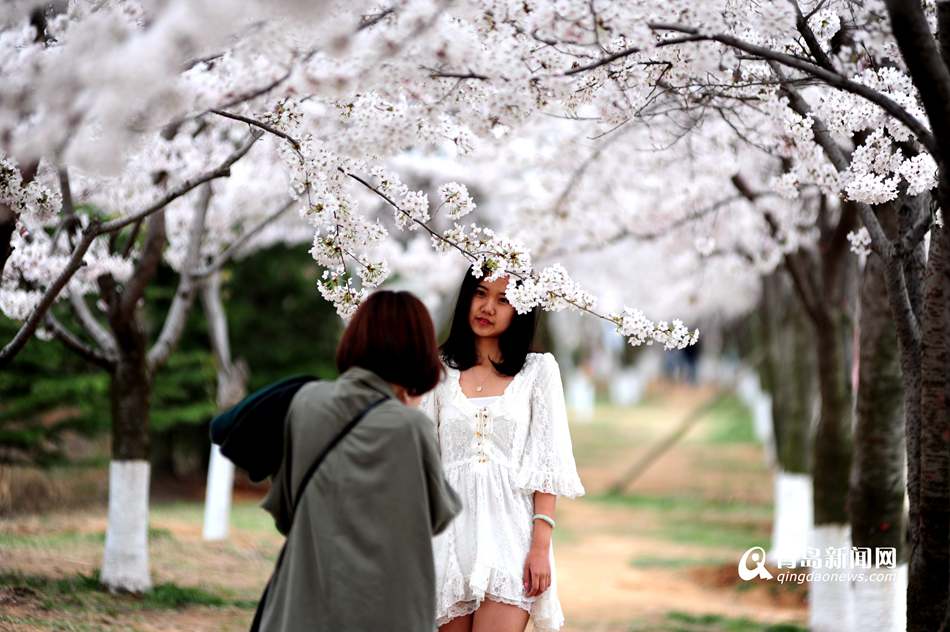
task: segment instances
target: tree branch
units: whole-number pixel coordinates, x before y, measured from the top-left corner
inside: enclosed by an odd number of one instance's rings
[[[87,332],[104,352],[109,355],[117,353],[117,343],[112,335],[99,321],[91,311],[83,296],[77,292],[69,292],[69,298],[73,313],[86,332]]]
[[[913,251],[930,229],[933,222],[933,218],[929,211],[921,214],[916,222],[904,235],[896,247],[895,252],[896,256],[903,256]]]
[[[893,99],[869,87],[849,79],[839,73],[825,69],[818,65],[771,49],[755,45],[730,35],[720,34],[703,35],[696,28],[672,24],[651,23],[647,26],[656,31],[667,31],[683,33],[695,36],[696,41],[715,41],[750,54],[767,61],[772,61],[800,71],[822,81],[830,86],[862,97],[880,107],[907,127],[917,138],[920,143],[934,156],[939,155],[938,144],[934,136],[924,125]],[[615,58],[631,54],[636,51],[631,50],[615,54]],[[889,4],[902,4],[901,0],[888,0]]]
[[[144,209],[127,217],[101,223],[94,220],[83,232],[79,243],[73,251],[67,264],[46,291],[33,311],[14,336],[0,351],[0,368],[8,365],[25,344],[45,318],[47,313],[65,286],[79,268],[83,267],[83,258],[93,242],[100,235],[115,232],[158,211],[179,197],[186,194],[196,187],[217,178],[229,176],[231,166],[248,152],[256,141],[262,136],[262,132],[252,131],[247,141],[215,169],[185,181],[167,193],[155,203]]]
[[[940,162],[946,164],[950,158],[950,85],[950,74],[933,37],[926,17],[920,2],[903,0],[885,0],[892,31],[933,129],[933,136],[940,141],[934,140],[934,148],[928,147],[929,152]],[[940,7],[944,3],[938,2],[938,18],[941,30],[950,27],[950,7]]]
[[[784,253],[783,257],[785,266],[791,277],[798,295],[806,311],[816,327],[824,326],[827,322],[827,314],[818,298],[819,294],[813,280],[808,272],[808,265],[794,253]],[[758,196],[751,189],[740,174],[736,174],[730,179],[733,185],[741,195],[749,201],[754,202]],[[779,228],[778,223],[771,213],[766,211],[763,216],[768,226],[773,239],[779,236]]]
[[[209,264],[203,267],[196,269],[189,274],[196,279],[202,279],[218,271],[231,260],[238,250],[257,234],[293,207],[296,200],[290,199],[277,209],[239,237],[236,241],[231,244]]]
[[[110,372],[115,365],[115,357],[104,353],[86,344],[74,334],[70,331],[51,314],[47,314],[46,319],[46,323],[55,337],[66,347],[88,361]]]
[[[801,116],[806,117],[810,116],[813,122],[812,128],[816,142],[823,150],[826,156],[839,173],[845,171],[849,168],[849,161],[844,152],[834,139],[822,119],[813,115],[808,104],[794,88],[788,85],[783,74],[777,64],[769,63],[782,85],[782,90],[789,100],[789,107]],[[872,208],[867,203],[856,203],[858,211],[871,238],[873,250],[886,260],[894,256],[894,248],[893,244],[884,231]]]
[[[237,114],[213,108],[210,112],[222,117],[227,118],[245,123],[253,127],[256,127],[271,134],[282,138],[288,142],[299,152],[301,148],[298,141],[288,134],[279,130],[268,124],[258,120]]]
[[[148,218],[144,247],[131,276],[124,286],[119,298],[118,311],[119,315],[126,319],[130,318],[140,300],[144,295],[145,289],[154,277],[161,262],[163,252],[167,242],[165,212],[164,208]]]
[[[808,18],[802,12],[799,4],[797,0],[789,0],[795,9],[796,17],[796,28],[802,36],[810,53],[820,67],[832,72],[837,72],[831,60],[821,46],[814,32],[808,23]]]
[[[201,198],[196,205],[190,229],[186,254],[183,262],[177,290],[168,311],[159,336],[155,344],[148,352],[147,361],[150,372],[153,372],[166,361],[180,338],[195,296],[195,278],[188,272],[196,266],[199,259],[202,239],[205,227],[205,222],[212,194],[210,183],[203,187]]]
[[[139,220],[150,215],[163,208],[176,199],[205,183],[218,178],[230,176],[230,168],[249,151],[264,133],[252,130],[247,140],[217,167],[210,171],[185,181],[174,188],[150,206],[134,214],[102,224],[99,234],[114,232],[134,223]]]

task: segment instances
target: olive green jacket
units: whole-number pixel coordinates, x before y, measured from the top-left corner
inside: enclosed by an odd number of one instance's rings
[[[387,383],[369,370],[353,367],[334,381],[305,384],[294,397],[286,418],[284,460],[262,505],[274,516],[278,530],[289,535],[282,562],[273,576],[263,611],[261,630],[265,632],[317,631],[348,632],[387,630],[432,632],[435,618],[435,583],[431,536],[442,531],[461,509],[459,498],[444,478],[433,422],[421,411],[401,404]],[[291,530],[291,498],[312,462],[347,423],[384,394],[391,398],[371,410],[329,453],[301,495]]]

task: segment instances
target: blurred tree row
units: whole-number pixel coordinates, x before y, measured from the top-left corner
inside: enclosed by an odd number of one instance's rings
[[[341,325],[332,307],[318,295],[315,285],[319,271],[305,249],[280,246],[253,254],[233,265],[223,276],[223,294],[235,358],[242,358],[250,369],[250,390],[291,374],[309,373],[328,378],[335,375],[334,355]],[[7,371],[0,372],[0,462],[48,466],[73,461],[64,438],[70,433],[91,438],[109,436],[109,376],[54,342],[32,340]],[[167,368],[157,375],[152,398],[151,426],[153,447],[153,466],[166,473],[191,474],[204,469],[207,452],[207,423],[215,412],[215,368],[203,311],[195,308],[189,315],[186,331],[177,350],[171,355]],[[175,293],[177,274],[164,268],[146,296],[149,327],[157,328]],[[16,329],[14,322],[0,318],[0,335],[11,337]],[[68,309],[56,312],[64,322],[69,320]]]

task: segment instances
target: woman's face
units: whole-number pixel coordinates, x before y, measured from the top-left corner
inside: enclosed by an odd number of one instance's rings
[[[469,314],[469,323],[476,336],[485,337],[498,337],[509,327],[515,315],[515,311],[505,296],[508,283],[508,277],[502,277],[494,281],[482,280],[476,289],[471,304]]]

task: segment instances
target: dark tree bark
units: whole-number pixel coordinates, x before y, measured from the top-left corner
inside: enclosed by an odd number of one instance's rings
[[[760,320],[763,337],[764,354],[762,374],[763,387],[772,395],[772,414],[776,459],[781,470],[788,473],[804,474],[809,472],[810,457],[808,448],[815,403],[815,361],[810,338],[811,331],[807,319],[795,302],[787,281],[777,273],[763,280],[763,306]]]
[[[903,414],[903,387],[898,348],[897,334],[887,296],[883,261],[879,255],[871,253],[865,266],[860,293],[859,347],[860,351],[853,460],[850,485],[849,505],[852,529],[852,544],[857,547],[897,549],[899,559],[903,557],[902,546],[904,539],[905,452]],[[892,208],[878,214],[884,227],[890,235],[896,232],[897,217]]]
[[[119,342],[120,354],[111,377],[110,388],[112,423],[112,459],[117,460],[149,460],[149,421],[150,397],[152,385],[146,362],[146,351],[145,336],[136,320],[127,324],[121,332],[114,332]]]
[[[814,337],[818,359],[818,380],[820,396],[820,411],[813,444],[814,463],[813,470],[814,517],[816,526],[827,524],[848,524],[847,508],[848,480],[852,448],[851,425],[851,398],[846,365],[844,361],[844,340],[846,333],[845,316],[836,308],[825,325],[816,327]]]
[[[934,226],[931,230],[931,245],[919,314],[919,346],[912,349],[902,343],[904,376],[909,475],[911,553],[908,592],[908,632],[923,632],[948,629],[950,585],[950,447],[950,428],[948,359],[950,267],[950,230]],[[924,107],[936,141],[934,155],[938,165],[938,182],[936,197],[945,216],[950,212],[950,53],[950,5],[946,2],[937,2],[937,17],[940,41],[934,40],[920,1],[886,0],[892,31]],[[907,367],[915,374],[907,376]]]
[[[945,229],[932,232],[928,270],[925,278],[921,325],[921,367],[920,474],[921,485],[918,508],[918,530],[912,562],[918,565],[912,575],[908,607],[925,609],[927,621],[942,622],[941,630],[946,630],[948,621],[948,590],[950,586],[950,412],[947,395],[950,390],[950,313],[950,232]]]
[[[847,500],[851,453],[851,396],[846,352],[850,326],[847,318],[846,297],[849,290],[851,268],[845,265],[844,255],[847,251],[847,234],[855,220],[856,211],[852,204],[843,203],[836,222],[829,221],[830,208],[823,202],[819,210],[819,237],[817,258],[806,252],[791,253],[785,256],[785,265],[802,306],[811,323],[813,352],[817,363],[817,380],[819,392],[819,413],[812,444],[812,465],[814,516],[815,526],[843,524],[848,523]]]
[[[146,239],[141,255],[129,280],[120,291],[111,279],[103,279],[100,284],[102,297],[109,306],[109,325],[118,349],[118,355],[110,386],[112,410],[113,460],[147,460],[149,455],[148,427],[150,394],[152,385],[152,374],[148,362],[148,340],[142,325],[139,301],[143,298],[145,289],[157,273],[166,241],[165,214],[164,209],[149,217]]]

